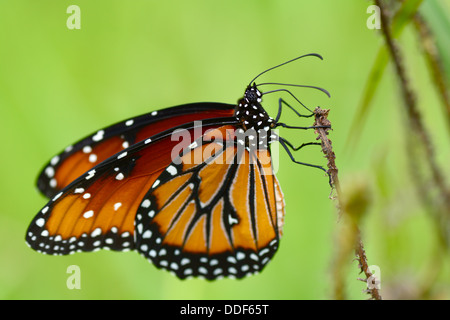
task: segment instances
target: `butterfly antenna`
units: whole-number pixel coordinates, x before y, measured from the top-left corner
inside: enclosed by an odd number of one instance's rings
[[[254,78],[250,81],[249,86],[259,77],[265,73],[271,70],[275,69],[284,65],[292,62],[304,57],[313,56],[314,56],[322,60],[323,60],[323,57],[321,55],[314,53],[309,53],[311,54],[306,54],[295,58],[278,65],[270,68],[264,71],[259,74]]]
[[[324,93],[330,98],[331,98],[331,96],[329,92],[325,89],[320,87],[307,85],[290,84],[282,83],[275,83],[269,82],[271,83],[262,83],[257,85],[257,87],[264,85],[275,85],[288,86],[301,87],[306,88],[310,88],[318,90]]]

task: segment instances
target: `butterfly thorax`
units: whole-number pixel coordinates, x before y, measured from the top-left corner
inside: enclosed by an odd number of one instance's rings
[[[262,97],[262,93],[257,88],[255,84],[248,86],[245,92],[244,97],[239,100],[235,110],[235,116],[241,125],[241,132],[245,132],[246,137],[245,142],[246,147],[250,144],[260,147],[266,147],[270,142],[268,139],[271,129],[274,125],[274,121],[267,113],[261,105]],[[249,139],[254,141],[248,141]]]
[[[261,129],[268,131],[273,125],[273,120],[267,113],[264,109],[261,104],[262,98],[262,94],[257,88],[254,83],[253,86],[249,85],[246,90],[243,98],[238,101],[238,104],[235,110],[235,115],[241,124],[244,130],[253,129],[257,131]]]

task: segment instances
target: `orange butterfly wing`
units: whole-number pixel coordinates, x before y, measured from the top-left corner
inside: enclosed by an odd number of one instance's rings
[[[34,249],[47,254],[67,254],[77,251],[90,251],[101,248],[108,248],[114,250],[128,250],[134,248],[134,238],[135,230],[134,223],[136,214],[144,196],[164,169],[171,163],[171,152],[176,145],[181,143],[185,148],[190,141],[171,141],[172,129],[136,144],[122,152],[117,154],[91,169],[57,194],[52,199],[40,212],[31,223],[26,236],[27,243]],[[197,132],[188,124],[190,134],[196,139],[209,127],[206,126]]]
[[[197,103],[189,105],[184,105],[156,111],[123,121],[106,128],[99,130],[67,148],[62,152],[52,158],[39,175],[37,183],[39,190],[48,197],[51,198],[84,173],[113,155],[120,152],[134,144],[165,131],[190,122],[213,118],[232,117],[234,110],[234,106],[220,103]]]
[[[136,216],[136,249],[158,267],[171,271],[181,278],[196,276],[212,279],[225,276],[239,278],[261,271],[277,250],[284,214],[284,203],[279,185],[272,171],[269,149],[252,150],[239,146],[234,135],[235,126],[224,126],[209,132],[191,145],[163,171],[143,199]]]

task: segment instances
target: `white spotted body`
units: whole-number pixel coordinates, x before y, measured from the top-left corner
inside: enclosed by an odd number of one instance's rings
[[[249,86],[246,90],[243,98],[238,101],[238,104],[235,110],[235,115],[238,120],[241,124],[245,130],[253,129],[257,131],[262,129],[267,131],[274,126],[274,121],[267,113],[264,109],[261,104],[262,100],[262,94],[257,88],[255,83],[253,86]]]
[[[276,140],[276,136],[270,131],[275,125],[274,119],[270,117],[261,105],[262,99],[262,94],[258,89],[255,84],[254,84],[247,87],[243,98],[239,100],[235,110],[235,116],[243,129],[237,131],[237,135],[238,143],[244,145],[248,148],[259,149],[267,149],[269,144]]]

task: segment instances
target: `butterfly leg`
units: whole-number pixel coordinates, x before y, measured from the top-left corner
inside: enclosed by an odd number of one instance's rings
[[[289,107],[296,112],[297,115],[301,117],[312,117],[314,114],[314,112],[312,111],[297,98],[293,93],[286,89],[278,89],[270,91],[269,91],[262,93],[263,95],[265,94],[277,92],[282,92],[280,91],[286,92],[290,95],[301,105],[312,114],[308,115],[302,115],[295,110],[292,106],[288,105],[285,101],[280,98],[279,103],[279,107],[281,107],[281,100]]]
[[[301,162],[296,160],[289,149],[288,145],[284,139],[280,137],[279,136],[279,141],[288,154],[291,160],[295,163],[311,167],[319,169],[323,171],[328,175],[329,180],[329,184],[332,188],[331,176],[329,172],[324,168],[321,166],[307,163]]]
[[[295,112],[298,115],[296,116],[308,118],[313,116],[315,114],[313,113],[309,115],[304,115],[300,114],[297,110],[290,105],[284,100],[281,98],[279,98],[279,105],[278,112],[276,117],[275,122],[278,122],[281,116],[282,108],[283,103],[285,105]],[[288,92],[290,93],[289,90]],[[292,93],[291,94],[292,96]],[[295,96],[294,97],[295,99]]]
[[[283,140],[284,143],[294,151],[297,151],[306,146],[311,145],[321,145],[321,143],[315,142],[304,143],[301,145],[297,147],[294,147],[292,143],[291,143],[287,140],[281,137],[278,137],[279,140]]]
[[[279,100],[279,107],[277,115],[274,121],[275,124],[274,127],[275,128],[279,126],[286,128],[295,129],[305,129],[328,128],[332,128],[329,126],[315,126],[305,127],[291,126],[281,122],[279,122],[279,120],[281,116],[282,109],[282,105],[283,103],[292,110],[300,117],[310,117],[314,115],[314,112],[310,115],[302,115],[285,101],[281,98]]]
[[[275,128],[280,126],[281,127],[292,129],[305,129],[303,130],[309,129],[326,128],[331,128],[331,126],[316,126],[302,127],[286,125],[287,124],[279,122],[275,124]]]

